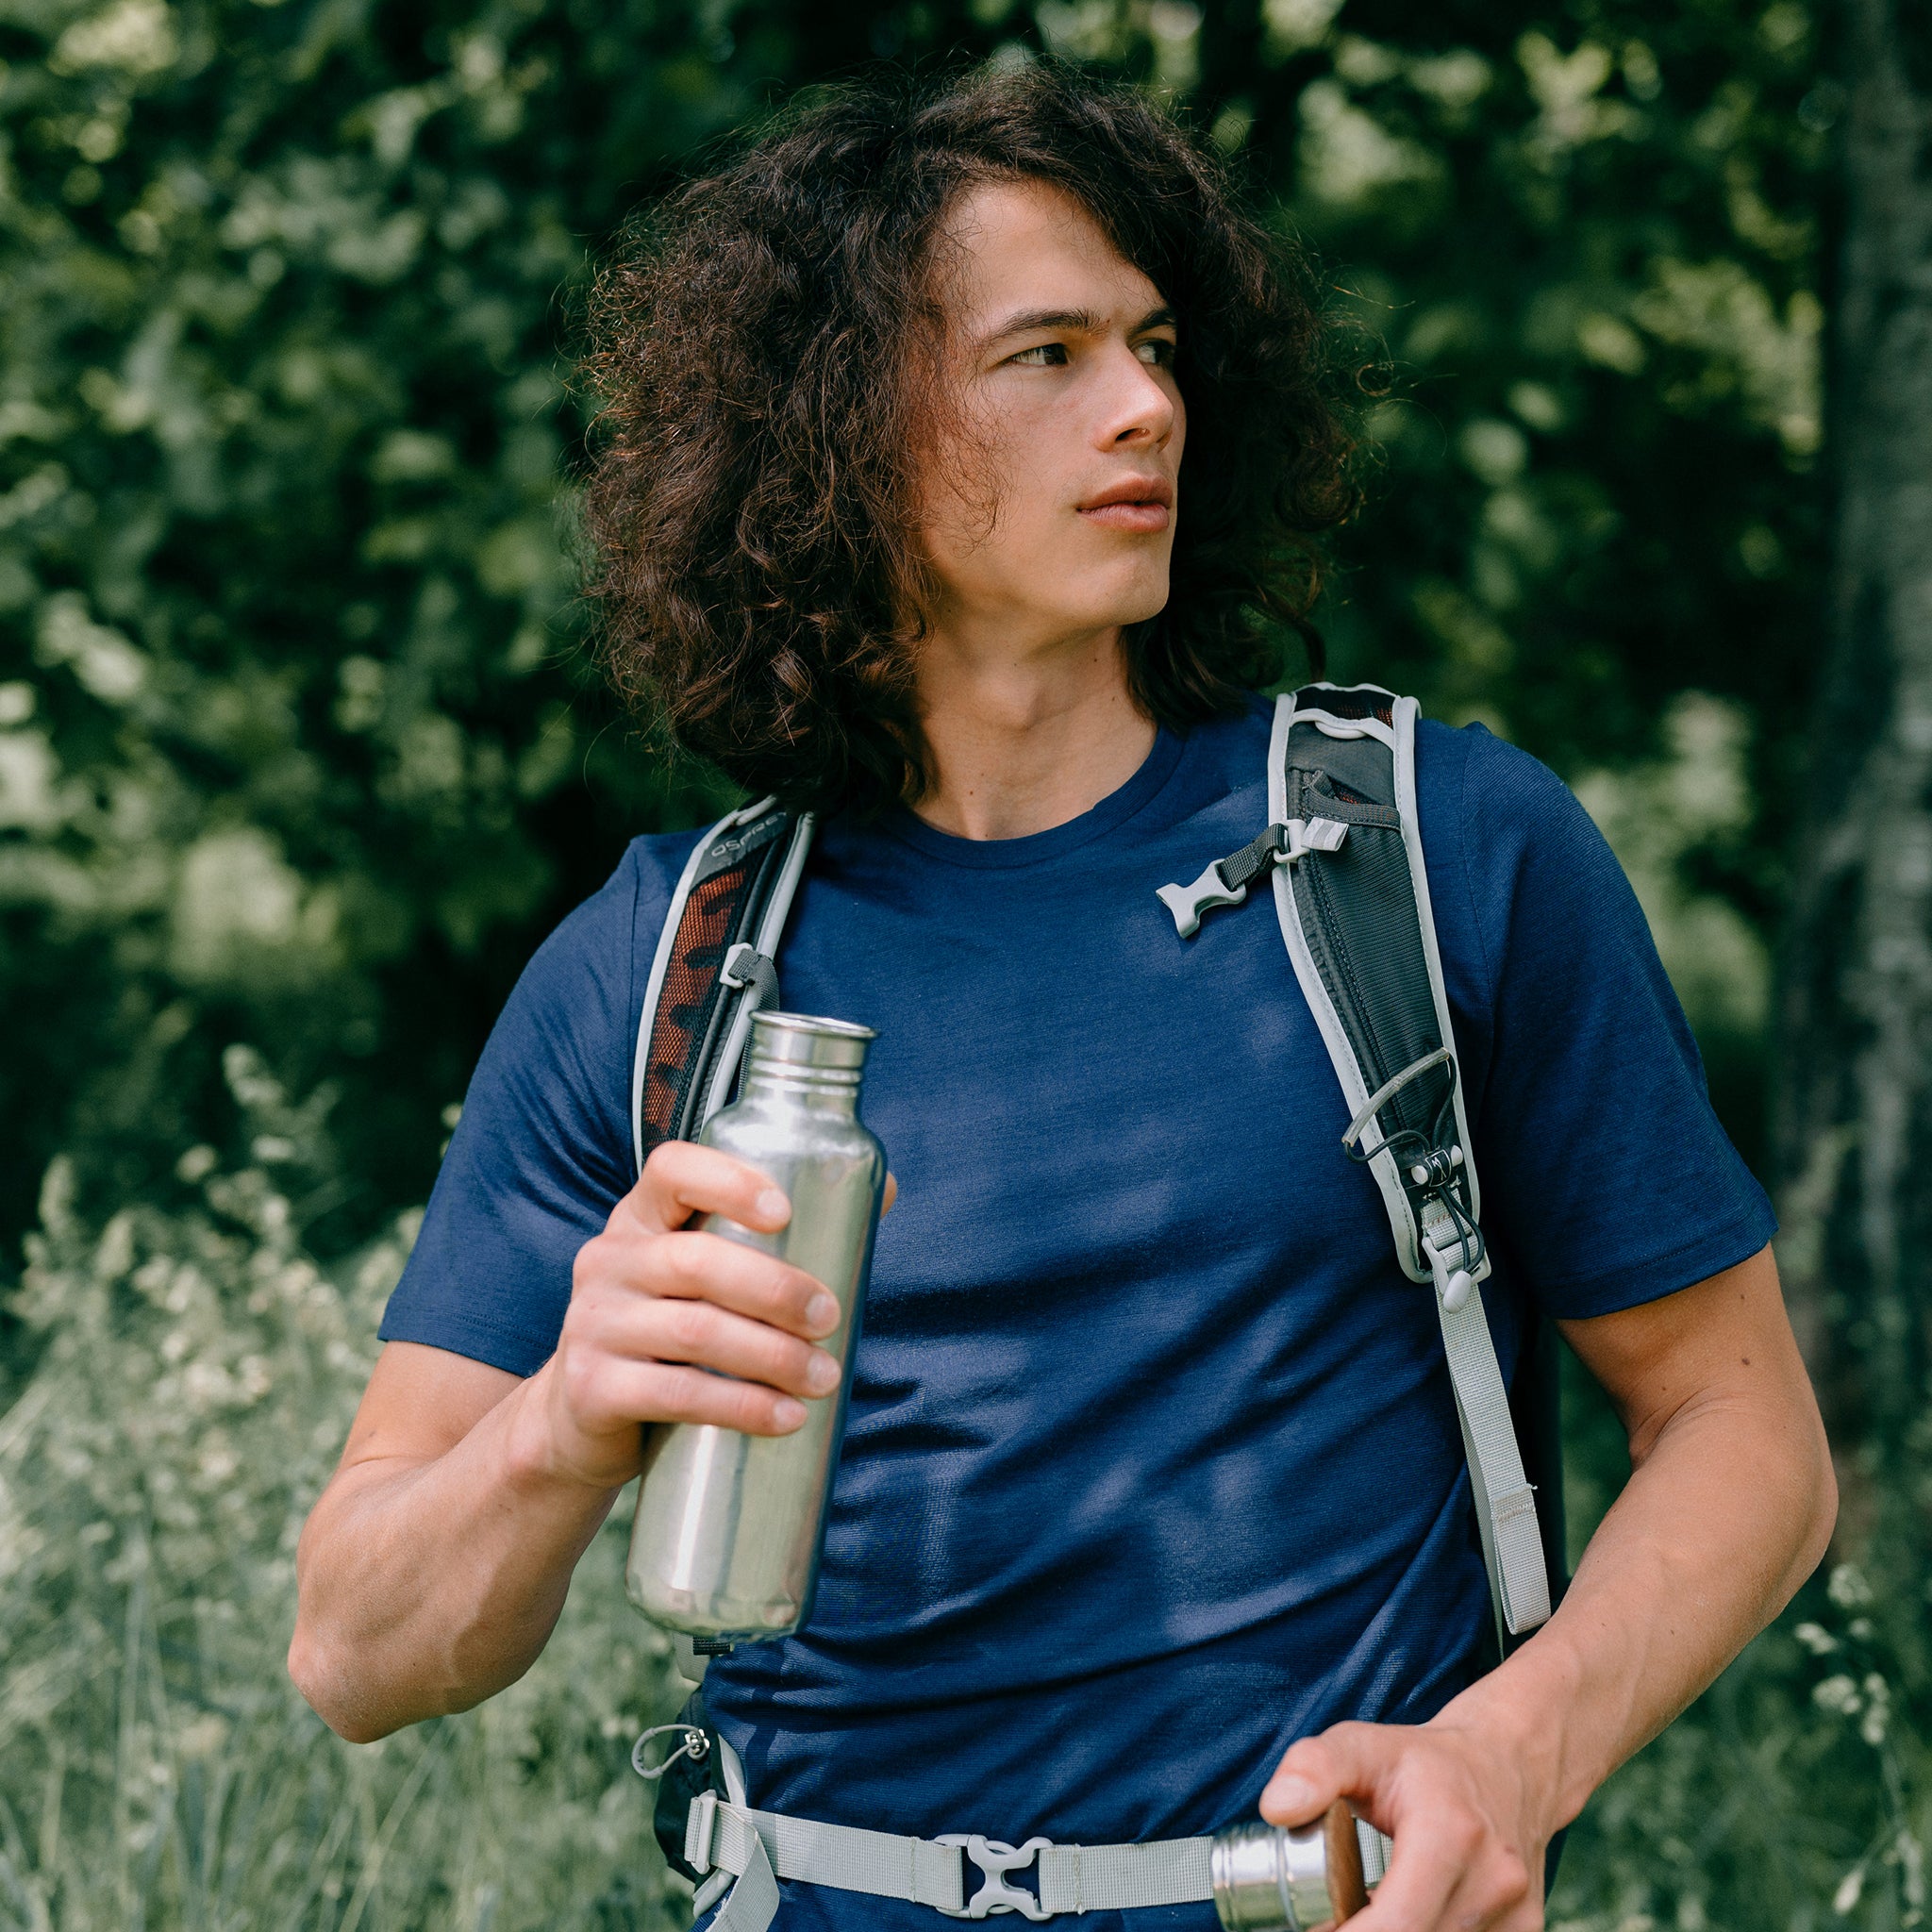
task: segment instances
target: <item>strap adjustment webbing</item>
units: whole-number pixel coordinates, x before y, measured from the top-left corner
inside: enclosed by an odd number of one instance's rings
[[[772,1905],[775,1910],[777,1875],[927,1905],[942,1910],[960,1908],[964,1888],[959,1847],[904,1836],[795,1818],[734,1805],[708,1790],[693,1800],[688,1816],[685,1851],[688,1862],[700,1873],[718,1867],[741,1876],[720,1925],[729,1918],[740,1932],[758,1932],[734,1909],[750,1890],[754,1895],[763,1892],[762,1877],[772,1879]]]
[[[1443,1215],[1437,1226],[1425,1225],[1423,1245],[1433,1274],[1438,1316],[1469,1471],[1479,1532],[1501,1635],[1520,1636],[1547,1621],[1551,1614],[1550,1590],[1533,1490],[1526,1476],[1507,1396],[1481,1298],[1465,1265],[1468,1244]]]

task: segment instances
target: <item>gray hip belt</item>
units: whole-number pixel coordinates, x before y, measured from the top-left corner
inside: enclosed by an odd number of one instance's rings
[[[690,1777],[667,1783],[664,1798],[686,1805],[678,1866],[695,1879],[694,1915],[724,1900],[713,1932],[767,1932],[779,1906],[778,1879],[786,1879],[924,1905],[947,1917],[974,1919],[1016,1912],[1036,1924],[1065,1914],[1213,1902],[1229,1932],[1305,1931],[1337,1917],[1329,1888],[1337,1847],[1321,1824],[1291,1833],[1257,1824],[1219,1835],[1110,1845],[1062,1844],[1036,1836],[1016,1846],[977,1834],[949,1833],[925,1839],[801,1818],[749,1807],[737,1753],[716,1732],[683,1723],[646,1732],[633,1757],[642,1775],[659,1779],[680,1758],[694,1768],[716,1747],[715,1770],[724,1787],[691,1790]],[[1343,1820],[1354,1830],[1346,1862],[1373,1886],[1386,1868],[1389,1840],[1364,1822]],[[659,1730],[684,1733],[684,1741],[663,1765],[645,1768],[642,1748]],[[1012,1882],[1030,1872],[1033,1890]],[[669,1821],[660,1803],[659,1838]]]

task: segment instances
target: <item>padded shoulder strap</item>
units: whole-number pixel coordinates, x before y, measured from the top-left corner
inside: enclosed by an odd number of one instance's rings
[[[726,1103],[735,1083],[754,1012],[777,1002],[776,950],[802,874],[814,827],[813,815],[783,809],[768,798],[728,814],[700,838],[673,894],[657,948],[641,1010],[633,1066],[631,1098],[634,1158],[640,1171],[652,1149],[666,1140],[695,1138],[712,1114]]]
[[[1413,1280],[1433,1284],[1501,1635],[1519,1636],[1548,1620],[1552,1602],[1542,1541],[1478,1286],[1491,1272],[1479,1226],[1480,1198],[1421,842],[1415,783],[1416,701],[1373,687],[1317,684],[1278,699],[1269,768],[1271,820],[1279,825],[1330,822],[1347,825],[1345,837],[1300,846],[1273,872],[1277,916],[1301,987],[1323,1036],[1352,1116],[1343,1146],[1373,1172],[1389,1218],[1399,1262]]]
[[[1349,1150],[1368,1163],[1384,1199],[1400,1260],[1412,1280],[1428,1281],[1433,1274],[1423,1245],[1424,1220],[1475,1223],[1481,1206],[1439,957],[1415,808],[1413,747],[1417,705],[1377,688],[1316,685],[1278,699],[1269,773],[1271,819],[1340,819],[1350,831],[1332,850],[1311,849],[1274,872],[1274,888],[1285,941],[1353,1115]],[[1448,1185],[1413,1177],[1418,1162],[1455,1155]],[[1483,1279],[1488,1261],[1469,1258],[1472,1278]],[[1429,1205],[1439,1193],[1454,1204],[1436,1215]]]

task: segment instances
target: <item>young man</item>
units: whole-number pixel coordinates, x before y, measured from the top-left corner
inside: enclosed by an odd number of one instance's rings
[[[591,493],[615,673],[737,779],[826,812],[779,959],[787,1006],[875,1026],[865,1113],[889,1148],[902,1198],[880,1233],[815,1615],[806,1632],[713,1663],[705,1696],[763,1809],[908,1834],[1120,1844],[1316,1816],[1340,1794],[1395,1840],[1363,1932],[1538,1927],[1550,1837],[1773,1616],[1824,1552],[1835,1504],[1823,1432],[1780,1304],[1767,1205],[1714,1123],[1688,1033],[1618,867],[1560,782],[1486,732],[1422,729],[1418,808],[1496,1272],[1482,1291],[1507,1374],[1532,1318],[1552,1317],[1625,1419],[1634,1470],[1551,1622],[1485,1675],[1489,1594],[1431,1291],[1403,1276],[1373,1180],[1339,1149],[1348,1112],[1273,917],[1256,905],[1219,913],[1186,945],[1155,893],[1266,824],[1271,646],[1313,601],[1312,535],[1349,509],[1347,427],[1326,387],[1327,346],[1294,262],[1232,205],[1211,164],[1150,107],[1057,71],[970,78],[919,103],[859,86],[824,100],[677,202],[605,278],[600,311],[609,435]],[[686,1225],[701,1210],[774,1228],[787,1206],[754,1172],[693,1144],[662,1144],[634,1172],[625,1101],[642,990],[691,834],[644,839],[532,961],[479,1066],[340,1471],[307,1526],[291,1671],[320,1712],[353,1740],[478,1702],[528,1668],[652,1424],[691,1420],[779,1434],[830,1392],[829,1307],[808,1276]],[[930,1907],[792,1882],[784,1923],[932,1931]],[[1205,1928],[1211,1906],[1096,1915]]]

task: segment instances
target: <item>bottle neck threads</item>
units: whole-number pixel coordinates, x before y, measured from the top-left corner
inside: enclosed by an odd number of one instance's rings
[[[766,1010],[754,1015],[741,1097],[744,1100],[774,1099],[849,1114],[855,1112],[869,1044],[876,1037],[872,1029],[837,1020]]]

